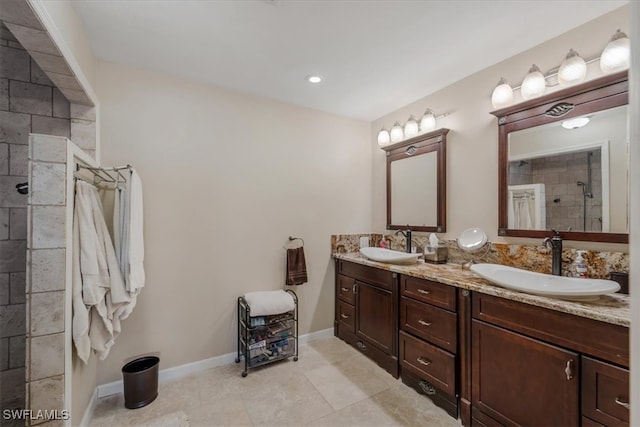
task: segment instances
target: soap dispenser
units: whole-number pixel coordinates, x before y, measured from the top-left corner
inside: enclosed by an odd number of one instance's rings
[[[583,278],[588,278],[588,269],[586,261],[583,256],[587,251],[579,250],[576,257],[573,262],[570,269],[572,277]]]

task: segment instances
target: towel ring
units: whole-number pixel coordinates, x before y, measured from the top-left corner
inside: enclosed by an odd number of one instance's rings
[[[296,240],[300,240],[302,243],[300,247],[303,247],[304,245],[304,241],[302,238],[289,236],[288,239],[289,243],[294,241]],[[282,247],[286,250],[289,249],[294,249],[290,247],[289,246],[288,248],[286,244]]]

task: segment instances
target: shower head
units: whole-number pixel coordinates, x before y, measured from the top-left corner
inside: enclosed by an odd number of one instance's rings
[[[24,195],[28,194],[29,186],[28,182],[24,182],[26,183],[22,183],[16,184],[16,189],[19,193]]]

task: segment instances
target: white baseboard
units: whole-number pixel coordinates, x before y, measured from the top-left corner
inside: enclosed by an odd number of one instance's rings
[[[78,426],[81,427],[88,427],[91,419],[97,402],[98,394],[98,387],[96,387],[90,399],[89,403],[86,408],[82,418]]]
[[[185,377],[191,374],[212,368],[229,364],[234,363],[237,356],[236,352],[223,355],[165,369],[159,370],[159,383],[170,381]],[[109,395],[118,394],[123,392],[123,382],[121,380],[96,386],[97,398],[101,398]],[[334,336],[334,328],[329,328],[299,336],[299,344],[305,344],[316,340],[328,338]],[[92,412],[94,406],[90,406]]]

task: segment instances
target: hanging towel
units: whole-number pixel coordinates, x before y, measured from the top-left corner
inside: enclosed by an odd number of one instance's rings
[[[143,199],[141,179],[135,170],[131,169],[129,184],[129,221],[130,223],[128,236],[129,242],[129,268],[128,289],[132,294],[138,294],[145,285],[144,256],[143,215]]]
[[[76,203],[74,209],[72,259],[72,306],[73,310],[72,323],[72,335],[77,354],[82,361],[87,365],[91,351],[91,343],[89,337],[89,324],[90,320],[89,313],[89,309],[84,304],[82,292],[82,278],[80,268],[80,235],[77,212],[78,210],[78,203]]]
[[[77,181],[76,187],[74,229],[78,230],[77,244],[74,248],[74,257],[78,258],[79,274],[74,270],[73,296],[74,316],[73,320],[78,329],[73,331],[78,355],[85,363],[88,359],[86,348],[86,331],[87,321],[86,310],[88,310],[88,336],[91,346],[102,360],[106,357],[121,329],[118,313],[131,302],[120,272],[115,251],[104,218],[97,188],[82,181]],[[85,311],[82,310],[81,304],[85,306]]]
[[[304,250],[303,246],[298,248],[287,249],[286,279],[286,285],[291,286],[296,285],[300,285],[307,282],[307,274]]]

